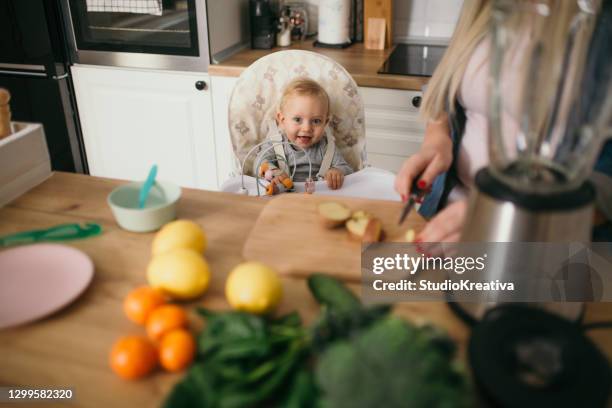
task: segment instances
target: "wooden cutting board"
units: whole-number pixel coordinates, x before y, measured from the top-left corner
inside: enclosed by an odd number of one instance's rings
[[[371,18],[381,18],[385,19],[385,48],[389,48],[392,46],[393,22],[392,14],[393,8],[392,0],[365,0],[364,5],[364,37],[367,37],[369,28],[368,19]]]
[[[248,260],[257,260],[276,268],[281,274],[299,277],[305,277],[314,272],[326,272],[343,280],[354,281],[361,281],[361,243],[349,239],[347,231],[343,227],[331,230],[325,228],[320,224],[317,208],[318,203],[325,201],[334,201],[343,203],[352,210],[365,210],[381,220],[385,234],[384,242],[403,241],[406,231],[412,227],[417,233],[423,228],[425,221],[414,209],[401,226],[396,225],[403,205],[399,202],[330,196],[298,194],[284,194],[274,198],[264,207],[246,241],[243,250],[243,256]]]

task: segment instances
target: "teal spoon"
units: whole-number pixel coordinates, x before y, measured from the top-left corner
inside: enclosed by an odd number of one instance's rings
[[[157,172],[157,165],[154,164],[151,168],[149,172],[148,176],[141,189],[139,195],[139,199],[138,208],[142,209],[145,206],[146,200],[153,185],[154,184]]]

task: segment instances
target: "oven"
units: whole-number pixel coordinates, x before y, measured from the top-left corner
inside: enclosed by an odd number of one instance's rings
[[[210,61],[206,5],[206,0],[62,0],[63,9],[71,46],[71,52],[74,62],[84,64],[186,71],[206,72]]]

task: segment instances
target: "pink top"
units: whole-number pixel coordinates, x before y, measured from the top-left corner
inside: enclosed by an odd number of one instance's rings
[[[489,75],[489,63],[488,59],[490,46],[490,41],[486,38],[475,49],[467,65],[458,93],[458,100],[465,110],[466,116],[465,128],[457,159],[457,174],[462,184],[455,187],[450,193],[449,200],[454,201],[468,197],[469,190],[473,185],[476,172],[489,164],[488,141],[488,127],[487,112],[488,108],[487,83]],[[510,115],[504,114],[504,135],[511,135],[518,131],[516,120],[510,119]],[[517,92],[511,88],[518,78],[507,78],[514,74],[517,70],[509,69],[504,81],[504,87],[507,88],[506,95],[510,94],[518,96]],[[515,58],[511,65],[520,64],[520,58]],[[507,149],[513,149],[508,144]],[[511,140],[506,141],[511,144]]]

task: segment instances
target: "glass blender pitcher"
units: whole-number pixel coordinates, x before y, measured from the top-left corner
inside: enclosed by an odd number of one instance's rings
[[[610,53],[610,29],[598,23],[602,8],[601,1],[594,0],[494,0],[490,36],[491,48],[489,89],[489,166],[478,173],[476,179],[477,190],[470,198],[470,207],[462,238],[463,242],[504,242],[527,241],[554,242],[590,242],[594,196],[594,189],[588,180],[606,137],[610,136],[610,123],[612,115],[612,64]]]

